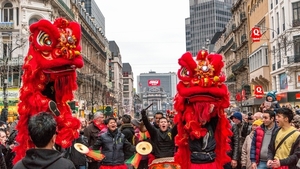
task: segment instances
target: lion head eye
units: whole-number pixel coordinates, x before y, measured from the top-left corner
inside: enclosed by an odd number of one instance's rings
[[[50,38],[49,39],[49,35],[44,32],[41,31],[38,36],[38,42],[40,46],[51,46],[52,44],[52,42]]]
[[[208,66],[202,66],[202,68],[201,68],[203,72],[208,72],[209,68]]]

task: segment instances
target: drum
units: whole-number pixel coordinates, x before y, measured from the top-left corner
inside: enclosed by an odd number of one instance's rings
[[[151,164],[149,165],[149,169],[181,169],[180,165],[174,162],[174,157],[167,157],[163,158],[160,158],[153,160]]]

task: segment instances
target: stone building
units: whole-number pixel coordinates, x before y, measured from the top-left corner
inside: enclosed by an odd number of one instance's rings
[[[4,101],[6,96],[12,95],[14,98],[6,98],[8,100],[17,100],[18,96],[13,93],[17,93],[20,86],[20,78],[22,73],[20,68],[23,63],[24,56],[27,54],[28,46],[29,26],[33,23],[41,19],[46,19],[53,21],[55,18],[62,17],[79,22],[81,24],[82,36],[81,47],[82,45],[82,54],[85,65],[82,69],[78,70],[78,89],[75,95],[75,99],[82,102],[81,108],[88,110],[86,113],[90,113],[92,109],[96,110],[98,106],[102,103],[105,98],[103,96],[103,92],[106,92],[107,84],[107,74],[106,70],[107,62],[106,50],[108,50],[108,41],[103,33],[94,23],[94,18],[87,13],[85,9],[84,4],[77,0],[60,0],[42,1],[32,0],[12,1],[0,0],[0,13],[1,19],[0,28],[1,58],[1,87],[4,91],[2,96]],[[10,111],[16,111],[15,103],[8,106],[11,107]]]

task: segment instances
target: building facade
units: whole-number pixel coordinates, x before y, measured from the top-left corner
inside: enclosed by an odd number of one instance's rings
[[[215,33],[223,30],[226,24],[231,17],[230,9],[232,5],[232,0],[226,0],[222,1],[216,0],[189,0],[190,8],[190,17],[186,21],[186,47],[187,51],[191,51],[194,57],[196,56],[199,50],[203,48],[207,48],[207,47]]]
[[[0,38],[3,53],[0,55],[3,56],[1,67],[1,86],[3,93],[3,101],[11,89],[13,91],[20,89],[20,78],[22,73],[20,68],[23,63],[24,56],[26,56],[28,49],[29,26],[33,23],[41,19],[46,19],[52,21],[56,18],[62,17],[79,22],[81,24],[82,36],[81,47],[82,45],[82,54],[85,66],[77,72],[78,78],[78,89],[75,94],[75,100],[81,103],[80,107],[86,114],[92,117],[93,113],[102,103],[105,98],[104,98],[102,93],[105,92],[106,84],[106,67],[107,59],[105,50],[108,48],[108,41],[104,35],[99,30],[95,24],[94,20],[86,11],[84,4],[77,0],[64,0],[42,1],[8,1],[0,0],[1,7],[0,10],[1,15],[0,31],[2,35]],[[11,110],[15,105],[9,105],[9,111],[17,112],[16,108]]]
[[[87,13],[90,15],[95,24],[96,29],[102,33],[105,34],[105,18],[98,6],[95,0],[85,0],[80,2],[81,3],[83,3]]]
[[[109,48],[111,52],[111,58],[109,58],[110,62],[110,73],[112,86],[113,96],[115,100],[114,107],[116,107],[118,116],[120,116],[124,114],[123,101],[123,71],[122,73],[123,66],[121,53],[119,48],[116,42],[114,41],[109,41]]]
[[[153,113],[160,111],[164,113],[169,109],[172,110],[173,108],[173,99],[176,93],[176,86],[178,82],[177,75],[176,73],[157,73],[153,71],[148,72],[150,73],[142,73],[138,76],[137,77],[137,92],[141,94],[141,98],[143,105],[142,105],[144,108],[153,103],[153,104],[148,110],[152,112]]]
[[[132,68],[130,64],[131,63],[123,63],[122,74],[123,72],[123,103],[124,113],[126,114],[130,114],[133,118],[134,114],[134,93],[135,95],[134,87],[133,82],[134,84],[134,78]]]
[[[272,78],[270,76],[270,70],[271,66],[270,61],[270,46],[269,42],[270,38],[269,19],[268,11],[268,1],[258,0],[260,1],[247,1],[247,11],[249,23],[248,28],[249,32],[250,30],[248,43],[249,45],[249,55],[248,59],[249,63],[249,78],[251,87],[251,91],[255,90],[257,86],[262,87],[263,91],[268,91],[272,90],[271,86],[272,82]],[[259,106],[265,100],[262,98],[257,98],[252,91],[252,94],[244,103],[245,106],[251,106],[256,108],[255,111],[257,111]],[[251,37],[251,30],[258,27],[261,33],[261,37],[259,41],[253,41]]]
[[[270,54],[272,67],[271,70],[272,86],[272,90],[277,91],[277,98],[279,103],[283,104],[290,103],[293,105],[300,105],[300,70],[299,72],[300,64],[300,34],[299,30],[300,26],[300,0],[269,0],[268,3],[269,14],[270,36],[270,48],[271,46]]]

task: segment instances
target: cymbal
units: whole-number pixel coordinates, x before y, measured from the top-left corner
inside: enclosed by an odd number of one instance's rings
[[[147,155],[151,153],[152,151],[152,146],[149,142],[143,141],[141,142],[140,142],[136,145],[136,149],[137,153],[138,153],[142,155]]]
[[[84,145],[80,143],[75,143],[74,146],[75,149],[79,152],[83,154],[87,154],[89,151],[88,147],[87,147]]]

